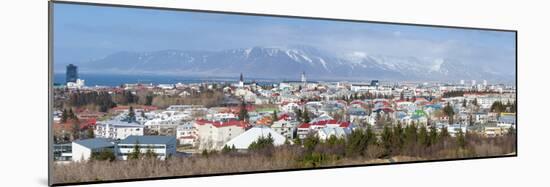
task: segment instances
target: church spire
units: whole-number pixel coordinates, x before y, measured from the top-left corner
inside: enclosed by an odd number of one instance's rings
[[[237,85],[241,88],[244,87],[244,80],[242,72],[240,75],[239,85]]]

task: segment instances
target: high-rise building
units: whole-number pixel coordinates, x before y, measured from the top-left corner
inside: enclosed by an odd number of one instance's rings
[[[307,82],[305,72],[304,70],[301,75],[301,80],[303,83]]]
[[[463,85],[465,84],[465,81],[464,80],[460,80],[460,84]]]
[[[488,84],[487,80],[483,80],[483,85],[485,86],[489,85]]]
[[[472,80],[471,83],[472,86],[475,86],[476,84],[476,80]]]
[[[379,86],[379,81],[377,80],[372,80],[371,82],[371,86]]]
[[[76,82],[78,78],[78,70],[77,66],[76,66],[72,64],[68,64],[66,68],[66,83],[73,82],[71,83],[76,83]]]

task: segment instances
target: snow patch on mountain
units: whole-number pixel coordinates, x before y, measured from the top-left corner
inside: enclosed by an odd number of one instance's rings
[[[433,64],[430,69],[430,71],[435,72],[440,71],[441,67],[441,65],[445,62],[444,59],[435,59],[433,62]]]
[[[302,71],[306,71],[309,77],[316,78],[361,79],[391,79],[424,80],[435,80],[481,78],[488,79],[495,78],[500,73],[484,71],[488,68],[474,68],[464,64],[459,61],[442,58],[407,57],[382,55],[372,55],[367,52],[357,51],[341,54],[332,54],[309,47],[287,48],[265,47],[253,47],[218,51],[192,51],[170,50],[150,52],[122,52],[113,54],[101,59],[92,61],[81,66],[82,70],[94,70],[100,72],[110,71],[117,72],[156,72],[160,74],[195,75],[201,75],[215,74],[219,76],[233,76],[242,72],[247,75],[258,77],[288,79],[294,77],[298,78]]]

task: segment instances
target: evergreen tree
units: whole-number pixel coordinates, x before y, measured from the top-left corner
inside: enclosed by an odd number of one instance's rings
[[[421,126],[419,130],[418,137],[418,142],[420,145],[427,146],[429,145],[429,141],[428,137],[427,128],[425,126]]]
[[[307,109],[307,107],[304,107],[303,117],[303,121],[306,123],[309,123],[310,121],[309,113]]]
[[[439,139],[437,131],[437,127],[436,129],[435,125],[431,125],[430,127],[429,136],[429,143],[430,145],[434,145],[437,144],[437,143]]]
[[[146,152],[145,155],[145,157],[150,159],[153,158],[157,158],[157,153],[155,153],[153,149],[150,147],[149,147]]]
[[[273,113],[272,119],[272,123],[278,120],[278,115],[276,110],[274,110]]]
[[[457,145],[461,148],[465,148],[466,143],[465,136],[462,130],[463,129],[459,129],[459,131],[457,133],[456,137]]]
[[[317,145],[318,143],[319,145],[320,141],[317,135],[311,134],[309,134],[305,139],[303,143],[303,145],[306,151],[309,152],[313,151]]]
[[[61,117],[61,121],[62,123],[66,123],[68,118],[68,114],[66,109],[63,109],[62,116]]]
[[[91,156],[91,160],[95,160],[104,161],[108,160],[109,161],[114,161],[115,159],[115,155],[112,150],[108,149],[105,149],[99,152],[92,152]]]
[[[145,105],[150,106],[152,105],[153,99],[153,95],[147,95],[145,99],[147,99],[145,101]]]
[[[455,113],[453,107],[449,104],[451,103],[447,103],[447,104],[443,109],[444,114],[449,118],[449,124],[453,124],[454,120],[454,117]]]
[[[208,157],[209,154],[208,151],[209,150],[203,149],[201,153],[202,156]]]
[[[73,122],[71,132],[72,130],[72,134],[73,140],[81,139],[80,138],[80,127],[78,123],[77,122]]]
[[[297,121],[302,122],[303,122],[302,113],[303,112],[299,109],[295,109],[294,112],[296,115]]]
[[[248,112],[246,108],[246,104],[244,100],[244,97],[243,100],[241,104],[241,107],[239,113],[239,119],[243,121],[247,121],[249,120],[249,116]]]
[[[513,126],[509,126],[511,127],[508,129],[507,135],[511,136],[515,136],[516,134],[516,130]]]
[[[90,126],[87,130],[87,138],[94,138],[95,137],[94,133],[94,129],[91,127]]]
[[[130,105],[128,116],[127,114],[127,119],[126,119],[128,123],[131,123],[136,121],[136,115],[133,107],[131,106]]]
[[[326,141],[325,143],[332,146],[332,145],[336,145],[338,142],[338,138],[334,135],[330,135],[330,136]]]
[[[405,135],[405,140],[404,142],[405,146],[410,147],[412,147],[417,144],[416,143],[418,138],[418,131],[417,127],[414,122],[410,125],[409,125],[405,128],[405,132],[404,137]]]
[[[72,108],[70,108],[68,114],[68,118],[74,120],[78,121],[78,119],[74,112],[73,112]]]
[[[355,156],[362,155],[367,148],[367,144],[368,140],[363,131],[361,130],[355,130],[351,132],[351,133],[348,137],[348,139],[345,148],[345,154],[349,156]]]
[[[293,141],[294,145],[296,145],[301,146],[302,144],[302,142],[300,138],[295,134],[294,136],[294,140]]]
[[[128,155],[128,159],[140,159],[141,157],[141,153],[139,143],[137,140],[136,142],[131,153]]]
[[[499,114],[506,111],[507,106],[501,102],[499,101],[495,101],[491,106],[491,111]]]
[[[383,148],[384,147],[386,155],[390,155],[393,141],[392,143],[392,130],[387,126],[389,125],[384,125],[383,131],[381,135],[381,140]]]
[[[367,145],[376,145],[377,143],[377,139],[376,135],[372,130],[372,129],[371,125],[367,125],[367,128],[365,132],[365,136],[367,137]]]
[[[401,150],[404,144],[404,134],[403,129],[400,122],[398,122],[398,123],[393,129],[392,142],[394,149]]]
[[[227,153],[231,152],[231,148],[229,146],[225,145],[224,146],[221,151],[222,153],[227,154]]]
[[[446,126],[444,126],[444,128],[443,126],[439,135],[439,141],[443,141],[447,139],[449,136],[450,138],[450,135]]]
[[[272,149],[274,146],[274,140],[271,135],[269,133],[267,137],[261,136],[255,141],[250,144],[248,148],[251,151],[260,151]]]

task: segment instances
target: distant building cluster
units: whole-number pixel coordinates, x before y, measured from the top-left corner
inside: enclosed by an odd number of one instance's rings
[[[57,160],[67,160],[71,156],[73,161],[88,160],[93,153],[108,149],[115,153],[117,159],[126,160],[133,148],[138,147],[144,152],[151,148],[160,159],[181,152],[197,153],[202,150],[220,150],[225,147],[233,147],[244,152],[255,141],[261,137],[272,136],[275,146],[287,143],[294,143],[313,135],[324,141],[332,137],[345,138],[355,130],[370,127],[379,132],[384,125],[401,125],[434,126],[439,130],[446,128],[453,137],[458,131],[482,134],[488,137],[501,136],[511,128],[516,128],[515,101],[516,96],[515,87],[502,84],[489,84],[485,80],[481,85],[472,80],[472,85],[465,85],[464,79],[457,83],[435,82],[430,83],[397,81],[392,82],[375,80],[368,82],[352,82],[344,81],[334,82],[308,81],[304,71],[300,76],[300,81],[284,81],[262,85],[254,81],[246,82],[242,73],[234,84],[209,83],[169,84],[127,84],[122,87],[87,88],[82,85],[77,87],[83,92],[91,92],[102,91],[110,93],[129,91],[135,94],[141,91],[147,91],[156,96],[166,96],[184,98],[209,90],[223,92],[225,100],[215,106],[177,104],[162,108],[153,106],[133,105],[132,110],[126,106],[119,106],[112,108],[106,113],[95,113],[85,110],[74,112],[83,119],[93,119],[92,123],[78,127],[92,130],[95,137],[88,139],[78,139],[69,144],[57,144],[55,151]],[[70,64],[67,68],[67,84],[72,83],[78,84],[76,66]],[[61,111],[54,113],[56,121],[54,127],[63,132],[72,130],[59,123]],[[126,120],[131,112],[135,120]],[[182,152],[176,147],[182,147]]]

